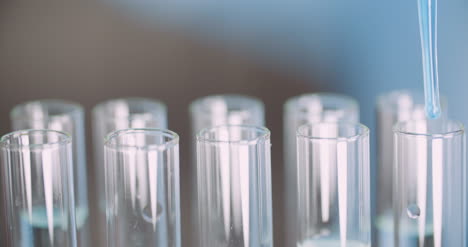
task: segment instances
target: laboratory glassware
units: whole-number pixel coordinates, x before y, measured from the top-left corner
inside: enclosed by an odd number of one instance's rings
[[[437,31],[438,33],[437,25],[438,5],[437,0],[417,0],[418,4],[418,11],[420,35],[421,43],[423,75],[424,81],[425,106],[426,116],[430,119],[436,119],[440,117],[441,113],[441,107],[439,93],[438,62],[438,44]]]
[[[103,102],[94,107],[92,112],[93,132],[94,155],[95,193],[97,213],[96,222],[100,229],[105,229],[105,187],[103,183],[104,179],[104,140],[107,135],[116,130],[131,128],[158,128],[167,129],[167,113],[166,106],[160,101],[144,98],[121,98],[119,99],[114,99]],[[95,231],[100,236],[95,236],[96,241],[101,241],[101,245],[105,245],[102,238],[103,232]]]
[[[194,137],[202,129],[226,124],[235,125],[256,125],[263,126],[265,122],[264,117],[264,105],[260,100],[249,96],[239,95],[217,95],[209,96],[198,99],[191,103],[190,108],[190,112],[192,123],[192,133]]]
[[[10,115],[13,130],[36,129],[48,129],[60,131],[70,134],[72,137],[72,143],[74,186],[75,203],[77,230],[77,236],[78,246],[85,247],[90,246],[90,232],[87,178],[87,168],[85,142],[84,111],[83,107],[76,103],[62,100],[50,99],[33,101],[20,104],[14,107]]]
[[[7,246],[16,247],[75,247],[77,243],[76,236],[75,204],[74,199],[72,153],[72,138],[67,133],[51,130],[26,130],[9,133],[0,139],[1,159],[1,180],[4,190],[4,200],[7,218],[5,222],[7,226]]]
[[[114,131],[107,138],[105,144],[105,176],[107,235],[107,247],[114,247],[142,246],[149,247],[180,247],[180,204],[179,181],[179,138],[177,134],[169,130],[155,129],[127,129]]]
[[[198,159],[197,170],[198,209],[199,245],[206,247],[273,247],[272,224],[272,210],[270,136],[269,130],[263,127],[243,125],[223,125],[201,130],[197,136],[197,153]]]
[[[377,100],[377,175],[377,184],[375,205],[376,207],[376,216],[374,220],[375,235],[373,238],[373,245],[380,247],[394,247],[393,218],[392,207],[392,175],[394,142],[392,128],[396,123],[411,120],[422,120],[426,119],[424,102],[424,96],[422,92],[404,89],[405,90],[396,90],[380,95]],[[446,118],[447,112],[447,101],[445,97],[441,97],[442,113],[442,118]]]
[[[300,126],[297,131],[297,174],[295,178],[297,182],[297,207],[295,211],[297,219],[295,246],[302,247],[344,246],[351,247],[371,247],[370,190],[369,139],[369,129],[363,125],[349,122],[321,122]]]
[[[463,124],[450,120],[441,120],[416,120],[397,123],[393,129],[395,143],[393,177],[393,201],[394,235],[395,242],[394,247],[429,247],[466,246],[466,183],[465,136]]]
[[[291,98],[284,104],[284,129],[283,133],[284,139],[284,159],[285,189],[284,204],[286,242],[285,246],[295,246],[295,238],[297,230],[296,228],[297,224],[295,211],[297,198],[296,197],[297,185],[296,178],[297,174],[296,165],[296,132],[298,127],[304,124],[324,121],[329,122],[345,121],[352,122],[359,122],[359,104],[352,98],[344,95],[329,93],[317,93],[313,94],[305,94]]]
[[[193,140],[191,145],[192,149],[192,159],[193,163],[188,170],[190,174],[190,203],[186,206],[190,206],[190,222],[186,225],[190,226],[188,231],[191,233],[190,242],[198,243],[198,227],[193,223],[197,221],[198,207],[196,189],[197,184],[196,155],[196,136],[199,131],[203,129],[227,124],[234,125],[250,125],[265,126],[264,105],[261,100],[250,96],[231,94],[213,95],[200,98],[194,101],[190,104],[191,132]]]

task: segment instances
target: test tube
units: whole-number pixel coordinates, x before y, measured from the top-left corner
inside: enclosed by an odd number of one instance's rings
[[[465,135],[463,125],[455,121],[441,119],[443,120],[416,120],[397,123],[393,129],[395,145],[394,154],[393,183],[393,210],[395,247],[425,247],[466,246],[466,185]]]
[[[265,122],[264,117],[264,105],[260,100],[252,97],[241,95],[216,95],[212,96],[209,96],[195,100],[190,106],[190,110],[192,122],[192,133],[194,137],[202,129],[216,126],[229,124],[234,125],[256,125],[263,126]]]
[[[107,247],[145,246],[180,247],[180,213],[179,178],[179,138],[177,134],[168,130],[156,129],[127,129],[113,132],[107,138],[105,144],[105,179],[106,201],[107,233]]]
[[[380,247],[395,247],[394,243],[392,203],[392,175],[394,142],[392,128],[398,122],[402,122],[410,120],[422,120],[426,119],[424,107],[424,96],[422,92],[407,90],[395,90],[379,96],[377,102],[377,157],[378,161],[377,168],[378,179],[377,180],[376,199],[375,203],[376,211],[376,215],[373,226],[375,229],[375,235],[373,239],[373,245]],[[442,114],[441,118],[446,118],[447,112],[447,103],[446,98],[442,97]]]
[[[113,131],[131,128],[167,128],[167,115],[166,106],[162,103],[156,100],[141,98],[123,98],[121,99],[114,99],[101,103],[94,107],[92,114],[93,128],[94,155],[95,191],[95,196],[98,210],[96,219],[96,223],[102,231],[96,231],[95,241],[100,242],[100,245],[105,245],[102,238],[105,227],[105,187],[103,183],[104,179],[104,143],[105,137]]]
[[[211,247],[225,246],[248,247],[273,247],[272,224],[271,166],[270,147],[270,132],[267,128],[244,125],[223,125],[201,130],[197,136],[197,149],[198,163],[197,168],[198,180],[198,222],[200,246]]]
[[[4,136],[0,139],[1,159],[1,174],[0,179],[4,189],[4,200],[6,211],[7,246],[16,247],[26,246],[31,247],[75,247],[77,243],[76,236],[76,229],[77,221],[75,220],[72,159],[72,138],[66,133],[50,130],[25,130],[13,132]]]
[[[286,242],[284,246],[294,246],[296,241],[297,223],[296,218],[297,184],[296,179],[297,175],[296,164],[296,132],[298,127],[304,124],[320,122],[335,122],[340,121],[355,122],[359,122],[359,106],[356,100],[350,97],[344,95],[328,93],[317,93],[315,94],[305,94],[291,98],[284,104],[284,163],[285,185],[285,198],[284,202],[285,216],[285,220]]]
[[[192,155],[193,165],[189,167],[191,191],[190,196],[191,200],[190,207],[190,218],[192,222],[196,222],[198,213],[197,192],[196,147],[196,143],[195,139],[198,132],[203,129],[227,124],[234,125],[250,125],[265,126],[264,105],[261,100],[250,96],[230,94],[224,95],[215,95],[203,97],[196,100],[190,104],[191,129],[193,138],[192,145]],[[199,235],[197,226],[193,223],[188,222],[190,235],[190,242],[196,243],[200,242],[197,239]]]
[[[296,213],[297,221],[296,246],[301,247],[329,246],[354,247],[370,247],[371,235],[370,204],[370,176],[369,153],[369,132],[368,128],[360,124],[344,122],[321,122],[300,126],[297,131],[297,173],[296,177],[297,183],[297,206]]]
[[[76,103],[61,100],[49,99],[47,100],[41,100],[23,103],[14,107],[10,114],[13,130],[36,129],[50,129],[65,132],[72,136],[72,144],[74,184],[75,204],[77,228],[77,234],[78,246],[86,247],[90,246],[90,232],[88,199],[87,182],[87,173],[84,126],[84,111],[82,106]]]

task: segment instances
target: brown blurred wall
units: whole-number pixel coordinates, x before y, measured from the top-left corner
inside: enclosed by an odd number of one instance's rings
[[[16,104],[34,99],[61,98],[76,101],[84,105],[87,111],[87,145],[91,147],[89,110],[98,102],[112,98],[128,96],[140,96],[160,99],[168,105],[169,127],[181,136],[181,181],[186,181],[189,174],[185,172],[189,163],[189,123],[187,106],[195,98],[211,94],[224,93],[243,93],[261,98],[266,104],[267,127],[272,131],[272,159],[275,241],[275,246],[282,246],[281,214],[282,210],[282,104],[290,96],[315,90],[321,84],[310,78],[306,79],[290,72],[253,62],[249,54],[240,50],[226,49],[196,40],[190,34],[172,31],[167,27],[145,24],[103,3],[91,0],[71,1],[48,0],[34,1],[19,0],[15,1],[4,0],[0,5],[0,135],[9,132],[9,111]],[[188,185],[182,182],[182,235],[186,237],[188,222]],[[88,148],[88,167],[92,166],[92,150]],[[89,181],[93,182],[93,174],[89,173]],[[191,246],[184,237],[184,246]]]

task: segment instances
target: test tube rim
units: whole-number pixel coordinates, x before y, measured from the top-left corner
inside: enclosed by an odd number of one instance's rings
[[[393,101],[393,99],[397,96],[404,94],[412,96],[416,96],[420,101],[424,101],[423,94],[423,93],[416,89],[404,88],[400,89],[397,89],[380,93],[377,97],[377,101],[380,106],[383,103],[389,103],[385,101]]]
[[[92,112],[95,117],[99,114],[104,113],[105,117],[101,119],[107,122],[112,122],[116,120],[132,120],[140,116],[134,113],[127,116],[117,116],[108,114],[108,111],[105,111],[105,107],[110,104],[119,101],[131,102],[148,103],[156,107],[150,112],[162,112],[163,114],[167,114],[167,107],[163,101],[156,99],[149,98],[143,97],[125,97],[121,98],[115,98],[106,100],[99,103],[93,107]]]
[[[320,98],[329,98],[342,99],[351,104],[345,104],[349,106],[345,108],[342,109],[348,110],[346,109],[357,111],[359,111],[359,105],[358,101],[354,98],[348,95],[336,93],[328,92],[320,92],[316,93],[307,93],[294,96],[290,98],[285,102],[284,107],[286,112],[297,112],[301,110],[298,110],[297,104],[301,98],[309,97],[313,97],[314,96]],[[314,115],[319,113],[321,112],[310,111],[306,111],[306,113],[310,115]]]
[[[116,151],[121,150],[133,150],[154,151],[152,150],[159,151],[164,151],[169,149],[179,144],[179,135],[175,132],[167,129],[155,128],[129,128],[123,129],[113,131],[106,136],[104,140],[104,146],[109,149]],[[111,143],[112,139],[126,134],[132,133],[132,132],[136,133],[137,132],[141,132],[145,133],[149,132],[158,133],[165,137],[170,137],[171,139],[167,141],[162,144],[154,144],[143,146],[125,145],[119,144],[115,144]]]
[[[14,131],[4,135],[0,139],[0,148],[13,151],[26,150],[40,150],[55,149],[61,146],[71,144],[72,138],[70,134],[65,132],[55,130],[47,129],[28,129],[22,130]],[[22,145],[7,143],[7,141],[10,137],[17,136],[28,135],[34,132],[53,133],[57,134],[61,139],[58,141],[48,143],[34,144]]]
[[[412,131],[408,131],[402,130],[403,125],[405,125],[409,123],[415,123],[428,122],[427,118],[422,120],[412,120],[408,121],[398,122],[394,125],[392,129],[394,134],[399,135],[418,137],[429,139],[449,139],[457,136],[464,135],[465,131],[464,125],[459,121],[455,120],[447,119],[442,119],[442,121],[447,122],[453,124],[453,126],[457,126],[458,127],[454,130],[445,131],[440,133],[419,133]]]
[[[249,125],[232,125],[226,124],[228,125],[220,125],[212,127],[204,128],[197,133],[196,138],[198,143],[213,144],[230,144],[230,145],[234,144],[239,145],[254,145],[258,143],[262,140],[266,140],[270,139],[271,133],[269,129],[263,126]],[[239,128],[243,128],[256,131],[261,134],[252,139],[244,140],[221,140],[210,138],[203,137],[205,136],[203,135],[213,130],[224,128],[234,128],[232,127]]]
[[[21,110],[27,105],[39,103],[39,104],[44,105],[48,108],[51,106],[58,106],[56,105],[66,106],[67,110],[62,112],[59,114],[47,114],[47,118],[53,119],[60,118],[67,115],[71,115],[84,114],[84,107],[80,104],[76,102],[62,99],[40,99],[38,100],[28,101],[21,103],[17,105],[10,111],[10,115],[11,119],[16,120],[31,120],[36,122],[46,120],[42,117],[38,118],[31,118],[31,115],[27,114],[21,114]]]
[[[191,102],[189,106],[189,110],[192,114],[202,112],[211,114],[216,113],[211,111],[207,110],[209,108],[202,107],[204,102],[211,99],[218,98],[232,99],[249,101],[252,104],[247,104],[253,107],[249,107],[253,109],[258,108],[255,106],[259,106],[259,108],[262,112],[264,109],[264,104],[262,100],[256,97],[240,94],[215,94],[213,95],[209,95],[202,97],[198,98]]]
[[[370,133],[369,128],[363,124],[359,123],[352,122],[346,121],[340,121],[336,122],[317,122],[304,124],[298,127],[296,131],[296,137],[311,140],[324,140],[342,142],[352,142],[364,137],[368,137]],[[304,134],[302,131],[303,129],[321,125],[326,125],[346,126],[361,130],[357,134],[348,136],[326,137],[321,137]]]
[[[377,109],[385,109],[385,111],[398,112],[400,109],[397,107],[395,107],[395,96],[399,96],[403,94],[409,95],[412,99],[416,99],[415,105],[419,105],[424,106],[424,94],[418,90],[406,88],[407,89],[400,89],[394,90],[377,95]],[[445,110],[447,109],[448,101],[445,95],[440,95],[441,107]]]

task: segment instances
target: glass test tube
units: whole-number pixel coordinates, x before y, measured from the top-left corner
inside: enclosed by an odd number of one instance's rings
[[[50,129],[69,133],[72,137],[72,145],[74,184],[75,203],[77,227],[77,234],[78,246],[86,247],[90,245],[90,232],[88,199],[87,182],[87,169],[85,144],[84,111],[82,106],[76,103],[60,100],[40,100],[21,104],[14,107],[10,114],[13,130],[36,129]]]
[[[393,207],[395,247],[429,247],[466,246],[466,183],[465,136],[463,124],[454,121],[441,119],[443,120],[415,120],[396,124],[393,131],[395,144],[394,155],[393,182]]]
[[[264,105],[260,100],[252,97],[240,95],[215,95],[213,96],[209,96],[195,100],[190,106],[190,110],[192,123],[192,133],[194,137],[202,129],[216,126],[229,124],[234,125],[241,125],[245,124],[250,125],[256,125],[263,126],[265,122],[264,117]]]
[[[270,147],[270,133],[268,129],[261,127],[241,125],[225,125],[202,130],[197,136],[198,176],[198,202],[199,216],[198,220],[200,246],[211,247],[226,247],[230,246],[243,247],[273,247],[272,224],[271,166]]]
[[[300,126],[297,131],[297,173],[296,177],[297,183],[297,206],[296,213],[297,221],[296,246],[303,247],[336,246],[345,247],[369,247],[371,242],[370,197],[369,132],[368,128],[360,124],[341,122],[337,123],[322,122]]]
[[[73,247],[77,245],[76,234],[76,226],[74,204],[72,157],[71,151],[72,147],[71,137],[65,133],[51,130],[27,130],[9,133],[0,139],[1,157],[1,180],[4,190],[4,196],[7,218],[6,222],[7,228],[7,246],[16,247],[26,246],[31,247]]]
[[[191,103],[190,107],[191,127],[191,131],[193,139],[192,144],[192,155],[193,165],[189,168],[190,177],[191,193],[190,213],[192,222],[196,222],[198,213],[196,188],[197,184],[196,155],[196,143],[195,138],[198,132],[203,129],[227,124],[234,125],[248,125],[265,126],[264,105],[261,100],[249,96],[229,94],[224,95],[213,95],[200,98]],[[198,243],[197,236],[199,235],[198,230],[194,223],[187,224],[193,226],[189,230],[192,234],[190,242]]]
[[[104,140],[107,135],[116,130],[132,128],[167,128],[167,115],[166,106],[162,103],[156,100],[141,98],[123,98],[106,101],[95,106],[92,113],[93,129],[94,159],[95,187],[96,208],[99,209],[96,219],[99,229],[105,229],[105,187],[103,183],[104,179]],[[103,232],[96,231],[99,239],[94,240],[102,243],[99,245],[105,245],[102,241]]]
[[[426,119],[424,107],[424,96],[422,92],[407,90],[398,90],[389,92],[379,96],[377,102],[377,142],[378,146],[377,153],[378,160],[377,173],[378,173],[376,199],[376,217],[373,225],[376,233],[373,239],[373,245],[380,247],[394,247],[393,219],[392,206],[392,180],[393,152],[394,144],[392,128],[398,122],[413,120],[422,120]],[[442,114],[441,118],[446,118],[447,112],[447,102],[445,98],[442,98]]]
[[[108,137],[105,143],[105,177],[106,199],[107,233],[107,247],[145,246],[162,247],[180,247],[180,215],[179,170],[179,138],[177,134],[168,130],[152,129],[128,129],[113,132]]]
[[[357,102],[352,98],[344,95],[328,93],[317,93],[315,94],[307,94],[294,97],[288,100],[284,106],[284,140],[285,198],[285,232],[286,230],[285,246],[295,246],[297,229],[296,214],[296,197],[297,185],[296,178],[297,174],[296,165],[296,132],[298,127],[304,124],[327,121],[326,122],[348,121],[346,122],[359,122],[359,107]]]

